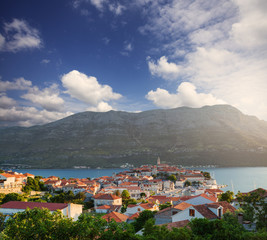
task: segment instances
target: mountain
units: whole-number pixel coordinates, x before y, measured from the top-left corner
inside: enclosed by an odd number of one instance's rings
[[[267,166],[267,122],[259,120],[255,117],[245,115],[235,108],[228,105],[218,105],[199,108],[192,108],[184,107],[166,110],[153,110],[137,113],[131,113],[119,111],[111,111],[103,113],[95,112],[82,112],[45,125],[26,128],[20,127],[13,127],[0,129],[0,164],[25,164],[37,168],[67,168],[75,166],[104,167],[118,167],[127,162],[136,166],[142,164],[155,163],[158,156],[166,163],[181,165],[208,165],[231,166]]]

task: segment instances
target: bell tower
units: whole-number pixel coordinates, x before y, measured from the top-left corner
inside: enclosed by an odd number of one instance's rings
[[[158,157],[157,161],[157,165],[160,165],[160,157]]]

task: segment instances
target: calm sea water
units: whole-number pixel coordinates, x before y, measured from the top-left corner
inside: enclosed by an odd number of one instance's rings
[[[201,170],[210,172],[211,176],[215,178],[218,184],[228,185],[223,190],[225,191],[230,190],[236,193],[240,190],[242,192],[247,192],[259,187],[267,189],[267,167],[233,167],[229,168],[197,168]],[[117,168],[118,169],[25,169],[13,170],[20,172],[25,173],[27,172],[45,177],[52,176],[57,176],[61,178],[72,178],[70,177],[79,178],[84,178],[88,177],[93,178],[104,176],[112,176],[113,173],[117,173],[126,170]]]

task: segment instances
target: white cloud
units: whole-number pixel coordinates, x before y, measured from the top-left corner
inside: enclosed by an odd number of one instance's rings
[[[252,1],[248,0],[234,0],[239,7],[240,15],[240,20],[232,25],[232,29],[231,33],[234,39],[237,43],[243,47],[247,48],[262,47],[260,46],[267,47],[267,19],[266,15],[267,11],[267,5],[266,0],[256,0]]]
[[[129,56],[129,53],[133,51],[134,47],[133,47],[132,43],[131,43],[127,41],[125,41],[124,44],[123,51],[121,51],[121,55],[125,56]]]
[[[98,10],[102,11],[104,6],[104,2],[105,3],[108,1],[106,0],[90,0],[91,4],[95,6]]]
[[[4,36],[0,34],[0,50],[1,52],[4,48],[5,44],[5,40]]]
[[[153,102],[156,106],[166,108],[174,108],[183,106],[194,107],[201,107],[206,105],[225,104],[225,102],[219,99],[216,99],[212,94],[198,93],[196,91],[196,87],[192,84],[188,82],[184,82],[179,85],[175,94],[170,94],[167,90],[159,88],[155,91],[150,91],[146,96],[147,99]]]
[[[48,59],[44,59],[40,62],[43,64],[47,64],[50,63],[50,60]]]
[[[16,105],[16,101],[13,99],[6,96],[6,94],[0,94],[0,108],[5,108],[3,109],[11,107],[15,105]]]
[[[32,86],[32,82],[23,78],[16,78],[14,82],[6,81],[1,81],[0,79],[0,91],[4,92],[8,90],[24,90],[28,89]]]
[[[122,14],[123,10],[127,9],[125,8],[126,7],[118,3],[113,3],[115,4],[109,4],[108,6],[110,11],[114,13],[114,14],[118,16]]]
[[[75,0],[72,5],[75,9],[77,9],[81,8],[81,5],[86,6],[82,3],[89,3],[95,7],[96,9],[102,13],[105,11],[109,11],[113,13],[116,17],[117,16],[121,15],[126,8],[127,7],[118,2],[120,1],[102,0]],[[80,11],[82,16],[87,16],[90,14],[88,10],[84,8],[83,7]]]
[[[13,21],[9,23],[4,23],[5,36],[1,35],[0,38],[0,50],[3,51],[17,52],[17,51],[25,49],[38,48],[40,48],[42,44],[42,41],[38,30],[30,26],[25,20],[13,19]]]
[[[93,107],[98,108],[101,104],[103,107],[103,102],[107,104],[106,102],[113,100],[117,100],[123,96],[117,93],[114,93],[111,87],[107,85],[103,85],[99,84],[96,78],[92,76],[88,76],[76,70],[74,70],[70,72],[62,76],[61,80],[63,85],[67,90],[66,93],[70,94],[70,96],[88,104],[90,104],[92,108]]]
[[[129,52],[133,50],[133,47],[131,43],[126,43],[124,49],[125,51],[129,51]]]
[[[108,45],[110,41],[110,39],[106,37],[105,37],[102,39],[105,45]]]
[[[148,64],[151,74],[166,79],[182,79],[190,82],[203,92],[212,94],[214,98],[222,100],[238,108],[244,113],[257,116],[262,119],[267,119],[267,96],[266,92],[267,86],[267,19],[266,14],[267,8],[267,4],[265,0],[258,0],[254,1],[244,0],[224,0],[217,4],[217,1],[205,1],[201,0],[191,1],[174,0],[161,6],[157,3],[152,6],[148,11],[152,16],[146,25],[139,29],[143,34],[151,33],[159,43],[164,43],[158,51],[162,55],[172,59],[172,62],[163,61],[160,58],[156,63],[149,60]],[[165,90],[160,89],[157,91],[151,91],[150,98],[157,104],[161,104],[157,100],[161,96],[169,99],[177,97],[170,94]],[[171,65],[173,66],[173,78],[165,75],[171,71],[167,71],[165,66]],[[185,51],[180,55],[180,49]]]
[[[27,127],[30,126],[38,124],[43,124],[48,123],[52,121],[58,120],[62,118],[66,117],[74,113],[69,112],[64,113],[54,112],[50,112],[46,110],[41,110],[41,111],[33,107],[11,107],[13,108],[6,109],[0,108],[0,121],[7,122],[11,125],[18,125]]]
[[[21,98],[23,98],[32,102],[39,105],[48,111],[57,111],[61,112],[63,110],[64,106],[64,100],[60,97],[59,96],[60,93],[56,84],[52,84],[49,88],[44,88],[43,90],[39,90],[39,88],[35,86],[34,87],[29,89],[27,93],[21,96]]]
[[[99,103],[98,104],[98,105],[94,107],[90,107],[86,109],[87,111],[102,112],[106,112],[111,110],[115,110],[107,103],[105,102],[101,102]]]
[[[178,65],[174,63],[169,63],[167,58],[164,56],[162,56],[156,63],[149,58],[148,59],[148,66],[150,71],[152,75],[161,77],[162,78],[168,80],[172,80],[177,79],[181,71],[181,67]]]

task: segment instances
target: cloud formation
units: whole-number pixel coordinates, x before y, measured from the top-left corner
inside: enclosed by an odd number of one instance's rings
[[[14,99],[7,97],[5,93],[1,93],[3,94],[0,94],[0,108],[4,108],[5,109],[13,106],[16,105],[16,101]]]
[[[107,102],[120,99],[123,96],[114,92],[110,86],[106,85],[100,85],[96,78],[92,76],[87,76],[87,75],[76,70],[74,70],[64,75],[63,75],[61,79],[63,87],[67,89],[66,91],[71,97],[79,100],[85,103],[89,104],[92,109],[102,109],[103,111],[107,111],[112,109]]]
[[[31,102],[39,105],[43,108],[48,111],[56,111],[61,112],[64,108],[64,100],[60,97],[59,96],[60,92],[59,94],[58,85],[54,84],[49,87],[42,90],[35,86],[34,87],[29,89],[27,93],[21,96],[21,98],[31,101]]]
[[[42,42],[39,31],[36,29],[32,27],[24,20],[15,19],[8,23],[6,21],[4,24],[4,35],[0,33],[0,51],[16,52],[25,49],[39,48],[42,46]]]
[[[152,101],[156,106],[164,108],[173,108],[185,106],[192,107],[201,107],[207,105],[225,104],[225,102],[219,99],[217,99],[211,94],[197,93],[196,91],[196,87],[192,84],[188,82],[183,82],[178,86],[176,94],[172,94],[167,91],[167,90],[159,88],[158,87],[156,91],[150,91],[146,96],[147,99]]]
[[[26,126],[26,127],[38,124],[43,124],[74,114],[70,111],[66,111],[64,106],[65,102],[60,96],[60,92],[57,85],[55,83],[49,87],[40,90],[37,86],[32,86],[32,82],[23,78],[16,78],[13,82],[9,81],[0,81],[0,118],[1,126],[14,126],[12,125]],[[8,91],[17,91],[18,96],[20,96],[16,100],[12,98],[7,96]]]
[[[155,62],[150,60],[148,61],[149,69],[152,75],[166,80],[185,79],[190,82],[204,93],[209,93],[216,99],[220,99],[238,108],[242,111],[247,114],[255,115],[262,119],[267,119],[267,106],[262,103],[267,102],[267,96],[266,92],[267,86],[267,20],[266,16],[267,8],[266,0],[258,0],[254,1],[244,0],[225,0],[217,4],[217,1],[204,1],[200,0],[192,1],[173,0],[166,4],[161,5],[157,2],[148,7],[148,12],[152,16],[144,26],[140,28],[140,32],[144,34],[151,34],[164,46],[157,51],[161,53],[162,57]],[[170,96],[166,93],[159,90],[152,91],[147,96],[156,104],[160,103],[155,101],[161,96],[167,96],[170,100]],[[168,57],[173,60],[168,62]],[[172,76],[168,76],[171,72]]]
[[[166,80],[172,80],[177,79],[178,76],[181,71],[181,67],[178,65],[174,63],[169,63],[167,57],[163,56],[159,59],[158,59],[156,63],[149,58],[148,59],[148,65],[150,73],[155,76],[158,76]]]
[[[64,112],[66,113],[57,112],[52,112],[45,110],[40,110],[34,107],[15,107],[15,106],[11,108],[0,108],[0,119],[2,122],[6,122],[6,126],[8,126],[17,125],[27,127],[34,125],[44,124],[53,121],[66,117],[74,113],[69,112]]]

